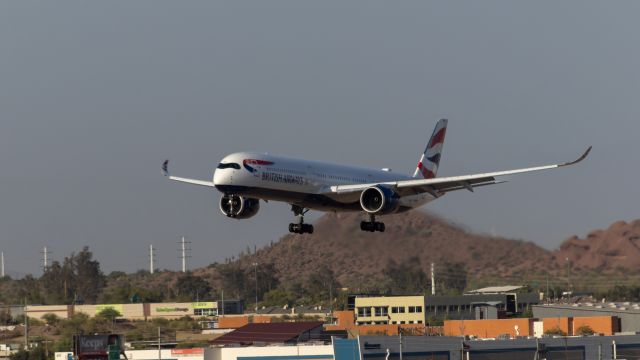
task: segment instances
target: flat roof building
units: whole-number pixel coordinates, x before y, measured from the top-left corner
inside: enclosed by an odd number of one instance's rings
[[[116,310],[122,315],[118,319],[131,320],[146,320],[155,318],[176,319],[186,316],[193,317],[216,317],[223,314],[242,314],[244,309],[242,300],[224,300],[224,312],[223,310],[223,301],[208,301],[192,302],[170,303],[149,303],[115,304],[77,305],[29,305],[25,307],[27,316],[32,318],[41,319],[47,314],[54,314],[62,319],[66,319],[77,313],[82,313],[92,317],[97,315],[102,311],[109,308]]]
[[[387,296],[365,297],[359,296],[355,298],[355,313],[357,325],[375,325],[398,324],[424,324],[425,320],[425,297],[421,295],[417,296]]]
[[[618,327],[621,332],[640,332],[640,304],[627,302],[621,303],[588,303],[564,304],[552,304],[536,305],[532,306],[533,316],[538,318],[561,317],[572,317],[576,318],[581,317],[614,316],[618,318],[620,322]]]

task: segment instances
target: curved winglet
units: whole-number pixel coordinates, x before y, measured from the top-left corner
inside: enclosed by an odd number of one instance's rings
[[[169,177],[170,175],[169,171],[168,170],[168,165],[169,161],[168,159],[163,162],[162,167],[163,174],[165,177]]]
[[[568,166],[573,165],[579,162],[580,162],[586,158],[590,152],[592,148],[592,146],[589,146],[585,152],[577,159],[573,161],[565,163],[558,165],[559,167],[564,166]]]

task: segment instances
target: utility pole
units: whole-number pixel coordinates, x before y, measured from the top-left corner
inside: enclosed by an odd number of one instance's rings
[[[402,360],[403,360],[403,351],[402,334],[402,328],[400,328],[399,331],[399,359]]]
[[[332,289],[333,285],[332,280],[330,280],[329,285],[329,308],[331,319],[333,315],[333,302]]]
[[[547,271],[546,278],[546,294],[545,292],[547,303],[549,303],[549,275]]]
[[[161,360],[161,329],[162,328],[158,327],[158,360]]]
[[[257,269],[258,263],[256,262],[253,263],[254,268],[255,280],[255,312],[257,315],[258,309],[258,280]]]
[[[25,306],[24,307],[24,315],[25,331],[24,333],[25,337],[24,342],[25,340],[25,350],[28,350],[28,325],[27,306],[27,301],[25,297],[24,302]]]
[[[222,312],[221,313],[223,317],[224,315],[225,306],[224,301],[224,289],[222,289],[221,292],[221,296],[222,308]]]
[[[4,252],[1,252],[0,255],[1,258],[0,259],[1,264],[0,275],[1,275],[0,277],[4,278],[5,276],[5,269],[4,256]]]
[[[155,263],[155,258],[156,254],[152,244],[151,244],[149,248],[149,270],[150,274],[153,274],[154,273]]]
[[[192,256],[187,255],[187,251],[191,250],[189,247],[188,249],[186,244],[190,244],[190,242],[185,241],[185,237],[183,236],[180,242],[181,247],[180,252],[181,250],[181,256],[180,256],[182,263],[182,272],[186,274],[186,259]]]
[[[567,269],[567,292],[571,292],[570,272],[570,261],[568,257],[566,257]]]
[[[435,267],[433,261],[431,264],[431,295],[434,296],[435,296]]]

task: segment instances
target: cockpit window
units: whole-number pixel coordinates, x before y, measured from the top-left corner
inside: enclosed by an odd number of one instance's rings
[[[238,169],[238,170],[240,169],[240,165],[236,163],[220,163],[217,167],[217,169],[225,169],[229,168]]]

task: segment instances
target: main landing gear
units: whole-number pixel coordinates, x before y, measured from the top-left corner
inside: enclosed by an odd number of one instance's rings
[[[360,225],[361,230],[363,231],[374,232],[378,231],[380,232],[384,232],[385,230],[385,224],[381,222],[376,222],[375,219],[375,215],[371,214],[369,214],[370,219],[367,223],[367,221],[362,221]]]
[[[289,232],[293,233],[302,234],[307,233],[312,234],[314,230],[313,225],[304,223],[304,215],[309,210],[293,204],[291,209],[293,212],[295,217],[297,218],[295,223],[289,223]]]

